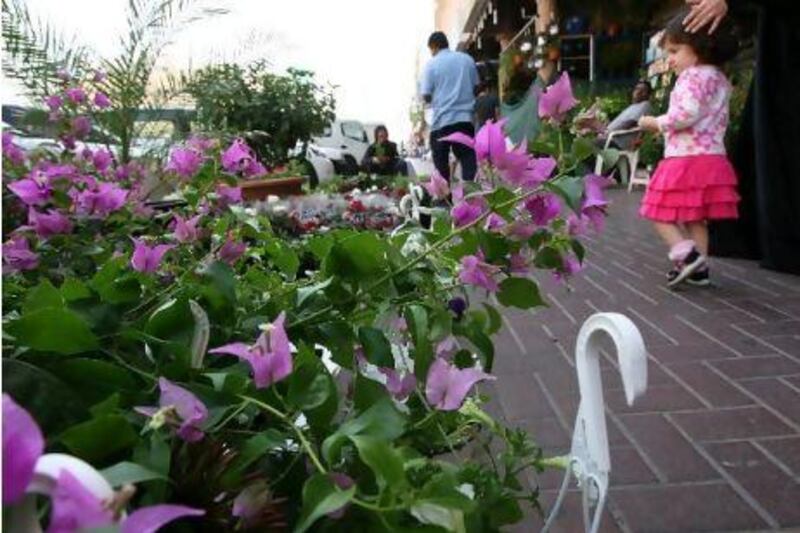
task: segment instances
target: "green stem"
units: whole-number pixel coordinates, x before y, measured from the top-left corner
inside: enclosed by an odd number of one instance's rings
[[[222,429],[229,422],[238,415],[246,408],[248,404],[246,402],[242,402],[234,411],[210,431],[213,433],[218,431]]]

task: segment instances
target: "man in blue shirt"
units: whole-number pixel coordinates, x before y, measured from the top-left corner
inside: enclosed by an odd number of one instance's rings
[[[434,164],[437,170],[445,179],[450,180],[449,156],[451,148],[461,165],[462,179],[469,181],[474,180],[477,169],[475,151],[458,143],[445,142],[438,140],[458,131],[474,138],[473,113],[475,102],[475,91],[479,81],[477,69],[474,60],[468,54],[450,50],[447,38],[443,32],[435,32],[429,37],[428,46],[433,56],[424,69],[420,86],[420,92],[425,102],[431,105],[433,113],[430,138]]]

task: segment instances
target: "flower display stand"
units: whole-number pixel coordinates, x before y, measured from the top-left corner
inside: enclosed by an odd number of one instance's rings
[[[599,361],[600,355],[600,341],[605,334],[611,337],[616,349],[627,403],[631,405],[647,389],[647,360],[645,347],[641,334],[632,321],[625,316],[617,313],[596,313],[586,320],[579,331],[576,348],[576,366],[579,385],[580,399],[566,471],[557,499],[542,531],[547,531],[553,525],[573,474],[581,487],[584,528],[593,533],[598,530],[607,495],[611,466]],[[590,518],[590,507],[595,507],[594,516]]]
[[[302,186],[305,181],[305,177],[288,177],[286,178],[280,178],[257,180],[243,180],[239,182],[242,192],[242,196],[244,200],[264,200],[269,196],[275,196],[282,197],[298,195],[302,195]]]

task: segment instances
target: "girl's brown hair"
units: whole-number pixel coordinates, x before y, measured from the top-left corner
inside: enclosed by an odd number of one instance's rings
[[[691,47],[697,56],[701,63],[720,66],[734,58],[738,52],[739,42],[736,29],[729,16],[724,18],[716,29],[713,34],[709,35],[707,26],[694,33],[690,33],[685,30],[683,24],[684,19],[688,16],[690,11],[689,7],[684,7],[667,23],[659,43],[662,48],[668,43],[677,44],[685,44]]]

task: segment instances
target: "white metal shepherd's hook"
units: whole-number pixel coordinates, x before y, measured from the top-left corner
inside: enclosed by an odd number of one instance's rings
[[[553,524],[568,488],[571,476],[574,472],[581,490],[584,526],[587,531],[594,533],[598,530],[607,495],[610,470],[609,448],[599,360],[600,354],[600,340],[605,333],[612,339],[618,354],[619,366],[627,402],[630,406],[635,399],[643,394],[647,387],[647,362],[645,346],[639,330],[629,318],[619,313],[596,313],[586,320],[579,331],[576,348],[576,363],[580,395],[580,402],[577,414],[567,469],[555,504],[542,530],[547,531]],[[590,520],[590,506],[595,503],[594,517]]]

